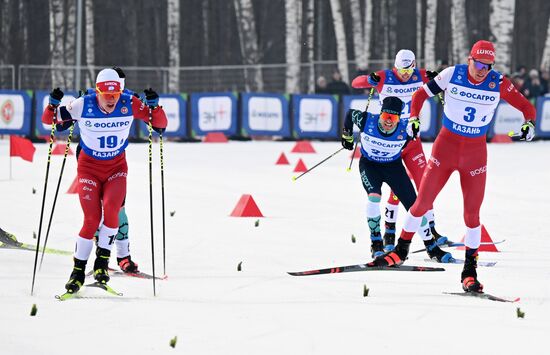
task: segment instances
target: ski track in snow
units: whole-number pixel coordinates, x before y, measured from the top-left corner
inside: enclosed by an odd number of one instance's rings
[[[153,297],[152,280],[113,277],[109,284],[124,297],[109,296],[103,290],[85,290],[93,299],[55,300],[54,295],[62,293],[72,267],[72,257],[46,254],[41,270],[37,273],[34,296],[30,296],[34,252],[0,249],[1,354],[95,354],[99,352],[138,354],[341,354],[385,352],[415,354],[463,354],[474,349],[476,353],[490,354],[545,353],[550,314],[550,258],[550,232],[546,225],[550,215],[550,142],[489,144],[488,181],[480,218],[494,240],[507,239],[497,246],[501,253],[481,253],[480,260],[499,262],[492,268],[478,268],[479,278],[488,293],[507,298],[521,297],[521,303],[508,304],[442,294],[460,291],[460,265],[444,265],[446,272],[362,272],[294,277],[285,272],[363,263],[370,260],[368,230],[365,214],[366,195],[360,183],[357,160],[350,173],[346,171],[351,154],[345,150],[293,183],[293,169],[300,157],[309,168],[341,147],[338,142],[312,142],[317,154],[290,154],[295,142],[230,142],[226,144],[198,144],[165,142],[166,255],[168,280],[156,282],[157,297]],[[9,181],[9,140],[0,141],[1,228],[15,234],[20,242],[36,244],[32,236],[38,229],[48,144],[39,144],[32,164],[15,157],[12,161],[12,177]],[[134,143],[126,150],[129,165],[127,207],[132,255],[144,272],[152,273],[147,145]],[[76,195],[65,194],[76,175],[75,155],[68,157],[47,247],[71,251],[83,218]],[[434,204],[438,231],[459,242],[464,233],[460,184],[455,172]],[[154,147],[154,180],[155,274],[163,274],[159,147]],[[236,218],[229,216],[242,194],[251,194],[265,216],[255,228],[256,217]],[[43,240],[63,156],[52,157],[42,236]],[[437,266],[424,261],[426,253],[411,254],[407,264]],[[274,165],[282,151],[290,161],[290,165]],[[415,236],[411,250],[423,247],[421,239]],[[397,225],[400,230],[406,212],[401,208]],[[33,303],[39,308],[36,317],[29,316]],[[516,318],[516,307],[525,312],[525,319]],[[168,341],[178,335],[176,349],[171,348]],[[451,249],[456,257],[464,258],[463,251]],[[363,297],[364,284],[370,289],[369,297]],[[432,144],[424,143],[428,155]],[[93,253],[87,267],[93,266]],[[389,195],[385,186],[383,200]],[[236,266],[242,261],[242,272]]]

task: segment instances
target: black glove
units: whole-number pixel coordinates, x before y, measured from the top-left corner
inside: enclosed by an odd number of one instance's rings
[[[426,77],[427,75],[428,79],[433,80],[439,73],[436,71],[430,71],[426,70]]]
[[[353,150],[354,148],[354,143],[353,132],[343,129],[341,140],[342,145],[345,149],[349,150]]]
[[[381,79],[379,75],[378,75],[374,72],[370,73],[367,80],[369,84],[373,86],[377,86],[379,83]]]
[[[159,95],[151,88],[144,90],[145,96],[145,101],[147,105],[148,106],[152,109],[154,109],[158,106],[159,102]]]
[[[60,106],[59,105],[64,95],[64,94],[59,87],[52,90],[49,95],[49,104],[54,107]]]
[[[521,136],[520,140],[531,141],[532,141],[535,136],[535,127],[534,123],[530,120],[527,120],[521,127]]]
[[[121,68],[119,67],[114,66],[114,67],[111,68],[116,71],[119,77],[119,78],[123,79],[125,78],[125,74]]]

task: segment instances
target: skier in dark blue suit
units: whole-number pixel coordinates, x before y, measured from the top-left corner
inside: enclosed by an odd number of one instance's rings
[[[367,218],[370,231],[372,257],[384,254],[384,247],[380,231],[380,206],[382,182],[388,184],[401,201],[407,212],[416,200],[416,193],[401,159],[401,152],[408,143],[410,139],[407,134],[408,119],[400,119],[403,106],[402,100],[397,97],[386,97],[383,101],[380,115],[356,110],[349,110],[345,118],[341,144],[348,150],[354,149],[353,128],[354,123],[359,127],[361,134],[361,150],[362,156],[359,161],[360,173],[363,186],[368,193],[367,212]],[[441,262],[452,262],[452,255],[441,250],[436,243],[425,218],[418,232],[422,236],[430,258],[434,258]]]

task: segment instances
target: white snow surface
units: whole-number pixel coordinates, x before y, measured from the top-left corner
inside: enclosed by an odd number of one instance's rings
[[[500,253],[480,253],[480,260],[497,261],[496,267],[477,269],[486,292],[509,298],[521,297],[520,303],[506,303],[442,294],[460,291],[460,265],[444,265],[446,272],[360,272],[299,277],[290,276],[286,272],[369,262],[370,244],[365,214],[366,194],[361,186],[356,159],[351,172],[346,171],[351,155],[345,150],[294,182],[292,170],[300,157],[309,168],[341,147],[338,142],[312,142],[317,154],[290,153],[295,142],[231,142],[223,144],[165,142],[166,269],[167,281],[157,281],[155,298],[151,280],[113,276],[109,284],[125,296],[112,297],[97,289],[83,289],[84,294],[103,298],[58,301],[53,296],[62,293],[72,268],[72,257],[46,254],[41,270],[37,274],[33,297],[30,293],[35,252],[0,249],[0,354],[340,354],[462,354],[466,353],[493,354],[546,353],[550,314],[549,160],[550,142],[489,144],[488,180],[481,218],[493,240],[507,240],[498,246]],[[48,145],[38,143],[33,164],[13,157],[11,181],[9,177],[8,139],[0,140],[0,227],[16,235],[19,241],[34,244],[33,233],[38,231]],[[144,272],[152,272],[147,144],[134,143],[126,150],[129,168],[127,201],[132,255]],[[83,221],[77,196],[66,192],[76,175],[76,162],[72,154],[67,162],[47,247],[71,251]],[[458,242],[464,234],[460,184],[455,172],[435,202],[437,230]],[[154,233],[156,274],[163,274],[159,144],[154,145]],[[265,216],[255,228],[256,218],[237,218],[229,216],[242,194],[251,194]],[[42,236],[43,241],[63,156],[52,157]],[[408,265],[440,266],[426,261],[426,253],[410,254]],[[290,159],[290,165],[274,165],[282,151]],[[411,251],[423,247],[420,237],[414,236]],[[39,308],[36,317],[29,316],[33,303]],[[517,306],[526,313],[524,320],[516,316]],[[171,338],[178,336],[176,348],[168,346]],[[401,207],[398,228],[406,215]],[[452,255],[463,258],[463,251],[454,250]],[[363,296],[364,285],[370,289],[368,297]],[[432,144],[423,143],[428,155]],[[94,264],[92,254],[87,269]],[[389,196],[385,187],[383,201]]]

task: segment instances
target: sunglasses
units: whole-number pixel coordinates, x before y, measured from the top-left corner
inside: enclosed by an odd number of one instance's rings
[[[409,74],[409,75],[413,73],[414,72],[414,68],[398,68],[397,71],[401,74]]]
[[[380,115],[380,119],[382,119],[384,121],[390,120],[395,123],[399,121],[400,118],[399,115],[386,112],[381,112]]]
[[[477,61],[476,60],[472,58],[472,59],[474,63],[475,68],[480,71],[484,69],[485,69],[488,71],[492,69],[493,64],[488,64]]]
[[[96,85],[96,90],[99,95],[105,96],[109,96],[111,95],[115,97],[116,98],[120,96],[121,95],[121,91],[101,91],[99,87],[97,86]]]

